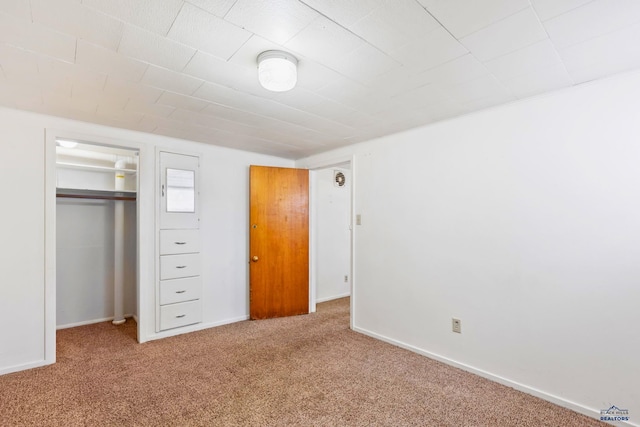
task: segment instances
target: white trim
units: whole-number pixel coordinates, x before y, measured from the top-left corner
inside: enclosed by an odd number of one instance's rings
[[[337,299],[348,297],[350,296],[350,292],[348,292],[343,294],[331,296],[319,299],[316,300],[317,303],[321,303]]]
[[[249,315],[245,315],[237,317],[226,319],[220,321],[205,323],[199,323],[195,324],[163,331],[158,333],[147,336],[148,341],[156,340],[179,335],[212,328],[242,321],[246,321],[250,319]]]
[[[39,360],[39,361],[16,365],[0,369],[0,376],[7,374],[40,367],[52,364],[44,360]]]
[[[110,321],[114,320],[114,316],[110,316],[112,317],[101,318],[72,323],[61,325],[56,326],[56,330],[60,330],[65,329],[82,326]],[[124,314],[125,319],[132,318],[137,322],[137,316],[130,314]]]
[[[44,203],[45,213],[44,225],[45,229],[44,242],[45,269],[44,286],[44,349],[44,364],[52,364],[56,362],[56,291],[57,287],[56,280],[56,265],[57,261],[56,246],[56,145],[55,136],[45,128],[44,133],[44,154],[45,158],[44,167],[45,180],[44,185]]]
[[[317,209],[315,189],[317,181],[316,171],[312,170],[309,170],[309,199],[308,238],[308,252],[309,274],[309,313],[315,313],[317,309],[316,305],[318,302],[316,298],[317,288],[316,271],[317,273],[317,257],[315,256],[316,234],[316,228],[315,226],[317,219],[316,213]]]
[[[495,382],[507,386],[550,402],[562,407],[569,409],[594,419],[600,420],[600,410],[593,409],[574,402],[526,385],[508,379],[492,373],[457,361],[394,339],[373,332],[356,326],[351,328],[355,331],[379,340],[413,352],[463,370]],[[617,422],[617,425],[625,425],[639,427],[639,425],[629,422]]]

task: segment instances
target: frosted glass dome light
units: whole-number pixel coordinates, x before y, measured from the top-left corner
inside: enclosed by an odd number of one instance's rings
[[[292,55],[285,52],[272,50],[261,53],[258,57],[258,78],[260,83],[265,89],[276,92],[283,92],[291,89],[297,84],[297,59]]]

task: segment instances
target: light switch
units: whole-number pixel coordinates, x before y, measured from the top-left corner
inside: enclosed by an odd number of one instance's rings
[[[356,225],[361,225],[361,214],[357,214],[356,217]]]

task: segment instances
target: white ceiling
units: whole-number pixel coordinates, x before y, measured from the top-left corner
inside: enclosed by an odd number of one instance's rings
[[[0,105],[64,117],[291,158],[300,157],[538,94],[575,85],[640,66],[640,0],[107,0],[0,0]],[[261,88],[257,82],[256,56],[267,49],[287,50],[299,59],[299,85],[287,93],[271,93]]]

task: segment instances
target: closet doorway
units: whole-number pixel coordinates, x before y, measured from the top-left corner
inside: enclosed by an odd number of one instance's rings
[[[138,167],[138,150],[104,145],[80,140],[55,138],[55,184],[56,188],[55,219],[55,281],[56,330],[95,323],[111,321],[116,327],[126,322],[137,322],[138,299],[138,216],[137,195],[139,186]]]

